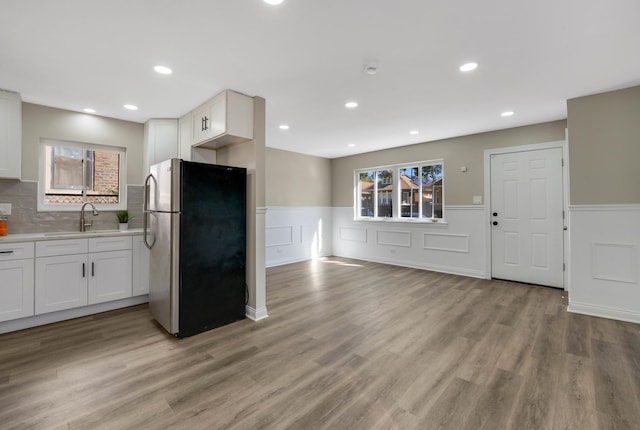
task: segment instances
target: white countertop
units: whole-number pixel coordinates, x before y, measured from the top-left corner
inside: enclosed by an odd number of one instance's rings
[[[0,236],[0,244],[5,243],[10,243],[30,241],[55,240],[99,237],[103,237],[125,235],[142,235],[143,231],[142,229],[132,229],[121,231],[113,229],[115,230],[98,230],[82,232],[54,232],[40,233],[18,234],[11,234],[4,236]]]

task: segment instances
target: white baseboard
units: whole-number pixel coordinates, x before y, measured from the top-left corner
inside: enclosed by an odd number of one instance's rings
[[[0,323],[0,334],[34,327],[62,321],[118,309],[136,305],[148,302],[148,294],[138,296],[109,302],[108,302],[43,314],[4,322]]]
[[[444,273],[455,275],[486,279],[487,279],[483,271],[479,270],[468,270],[457,267],[440,265],[424,264],[417,265],[410,262],[379,258],[375,258],[341,255],[333,254],[337,257],[357,259],[372,262],[397,266]]]
[[[258,321],[267,318],[268,316],[266,307],[261,308],[257,310],[250,306],[246,305],[245,307],[246,311],[246,317],[254,321]]]
[[[568,313],[569,312],[611,319],[635,323],[640,323],[640,313],[625,310],[590,304],[578,303],[570,302],[567,308]]]

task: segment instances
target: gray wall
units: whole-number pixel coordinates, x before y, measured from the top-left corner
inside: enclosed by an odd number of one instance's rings
[[[631,88],[572,99],[567,102],[569,137],[571,204],[640,204],[640,85]]]
[[[329,159],[307,155],[267,147],[266,154],[266,206],[318,206],[327,207],[331,206],[331,163]]]
[[[143,181],[142,174],[142,157],[144,128],[143,124],[92,115],[49,107],[27,103],[22,103],[22,179],[38,181],[39,144],[41,138],[47,138],[106,145],[126,148],[127,168],[127,183],[141,185]]]
[[[436,159],[444,159],[445,197],[445,205],[472,205],[474,195],[483,195],[484,173],[484,149],[565,140],[566,120],[557,121],[496,131],[424,143],[395,148],[335,159],[331,160],[332,194],[332,206],[353,206],[354,179],[353,174],[355,169]],[[466,174],[459,171],[462,166],[468,167]]]

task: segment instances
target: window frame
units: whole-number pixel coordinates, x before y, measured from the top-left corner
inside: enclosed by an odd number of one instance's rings
[[[71,148],[80,150],[84,152],[89,151],[110,152],[119,154],[118,191],[118,204],[94,203],[96,209],[104,211],[110,211],[125,210],[127,207],[127,196],[126,192],[127,188],[126,173],[126,148],[85,142],[78,142],[59,139],[42,138],[39,145],[38,152],[39,157],[37,201],[37,211],[55,212],[76,211],[80,210],[82,203],[47,203],[45,198],[48,187],[46,183],[47,173],[47,169],[52,169],[52,163],[47,163],[46,146],[53,146]],[[86,192],[84,184],[81,189],[69,187],[68,190],[76,190],[81,191],[82,195],[86,197]],[[86,172],[83,169],[83,182],[85,179]],[[95,158],[93,168],[95,171]]]
[[[435,159],[422,161],[355,169],[354,172],[354,220],[358,221],[377,222],[402,222],[428,224],[446,224],[445,215],[445,205],[444,174],[445,166],[444,159]],[[402,217],[402,199],[403,195],[402,186],[400,182],[400,170],[414,167],[418,169],[418,173],[421,178],[423,166],[442,165],[442,172],[440,177],[442,181],[438,202],[435,201],[436,196],[433,192],[432,200],[433,204],[437,204],[442,206],[442,214],[441,218]],[[391,170],[393,187],[392,194],[393,207],[391,217],[382,217],[378,216],[378,171]],[[374,173],[373,178],[372,196],[373,216],[362,216],[360,175],[370,173]],[[418,207],[418,213],[422,214],[422,197],[420,197]],[[422,183],[420,183],[418,191],[419,195],[421,196]]]

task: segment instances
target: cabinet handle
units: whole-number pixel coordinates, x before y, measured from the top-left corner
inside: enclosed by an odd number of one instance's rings
[[[91,275],[92,277],[95,276],[95,266],[93,261],[91,264]]]
[[[204,119],[204,131],[207,131],[208,129],[208,120],[209,120],[207,116],[205,116]]]
[[[14,252],[14,250],[7,250],[3,251],[0,251],[0,254],[13,254]]]
[[[201,131],[204,131],[205,129],[205,117],[202,117],[201,120]]]
[[[82,277],[84,278],[86,277],[85,272],[85,263],[82,263]]]

